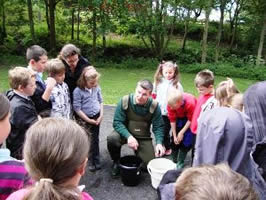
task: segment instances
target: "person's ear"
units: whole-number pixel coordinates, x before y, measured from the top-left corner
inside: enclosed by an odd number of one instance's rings
[[[86,158],[83,162],[78,169],[78,172],[82,177],[85,173],[88,160],[87,156]]]
[[[25,87],[24,87],[20,84],[17,89],[19,92],[23,92]]]
[[[31,66],[34,66],[36,63],[37,62],[33,59],[32,58],[29,62]]]

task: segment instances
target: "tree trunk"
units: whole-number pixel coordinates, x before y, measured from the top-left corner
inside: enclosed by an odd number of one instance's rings
[[[92,19],[93,27],[92,33],[93,31],[93,40],[92,53],[93,61],[95,60],[96,54],[96,43],[97,35],[96,30],[97,26],[96,21],[96,9],[97,8],[93,7],[93,15]]]
[[[0,4],[1,8],[0,10],[1,12],[2,22],[0,32],[1,30],[0,37],[1,35],[0,42],[1,43],[5,42],[4,41],[4,37],[5,39],[7,35],[6,30],[6,21],[5,23],[6,19],[5,11],[5,7],[4,3],[5,5],[5,0],[1,0],[1,6]]]
[[[264,14],[263,25],[260,36],[260,40],[257,54],[256,65],[260,65],[260,60],[261,62],[263,48],[265,35],[266,33],[266,14]]]
[[[77,39],[79,42],[80,28],[80,4],[78,7],[77,20]]]
[[[206,10],[206,14],[205,23],[203,36],[202,43],[202,53],[201,62],[203,65],[206,61],[207,53],[207,42],[208,32],[209,18],[211,11],[212,0],[210,0],[209,3],[209,5]]]
[[[32,4],[31,0],[27,0],[28,12],[29,21],[31,36],[34,43],[35,43],[35,37],[34,26],[33,13],[32,8]]]
[[[46,20],[48,31],[49,34],[50,32],[50,25],[49,18],[50,20],[49,13],[49,9],[48,0],[43,1],[45,2],[45,6]]]
[[[71,40],[74,40],[74,28],[75,18],[74,20],[75,17],[74,12],[75,14],[75,10],[76,9],[72,8],[72,15],[71,19],[72,17],[71,23],[72,21],[71,34]]]
[[[222,35],[223,29],[224,15],[224,11],[226,3],[226,0],[221,0],[220,11],[221,14],[219,26],[217,37],[216,43],[215,54],[215,62],[218,62],[219,58],[219,53],[220,43]]]
[[[49,17],[50,21],[49,19],[50,25],[50,48],[51,52],[55,53],[56,49],[56,40],[55,23],[55,8],[56,4],[55,0],[49,0],[49,13],[50,19]]]
[[[182,46],[182,53],[185,49],[186,43],[188,31],[188,27],[190,18],[190,9],[188,9],[187,18],[186,16],[185,23],[185,28],[183,37]]]
[[[102,43],[104,51],[106,48],[106,37],[104,33],[102,37]]]

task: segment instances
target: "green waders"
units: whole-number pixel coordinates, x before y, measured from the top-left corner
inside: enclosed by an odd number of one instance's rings
[[[157,105],[157,103],[151,105],[151,107],[155,107],[155,108],[150,109],[150,111],[147,115],[143,116],[137,115],[131,108],[128,96],[123,97],[123,102],[126,106],[127,123],[126,125],[129,131],[132,135],[132,136],[136,138],[139,144],[138,148],[135,152],[137,156],[141,158],[145,165],[147,165],[149,161],[155,158],[155,154],[151,136],[150,128],[152,116],[152,114],[154,111]],[[111,157],[114,162],[115,163],[119,161],[120,157],[120,153],[122,145],[127,143],[127,139],[121,137],[116,131],[113,131],[107,138],[107,146]],[[126,97],[128,98],[124,99]],[[124,109],[124,105],[123,106]]]

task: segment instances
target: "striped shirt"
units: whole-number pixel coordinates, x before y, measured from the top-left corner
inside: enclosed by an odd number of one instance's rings
[[[13,192],[24,187],[24,186],[33,184],[32,183],[32,181],[29,176],[24,166],[24,162],[15,159],[11,157],[10,156],[10,151],[7,149],[0,149],[0,200],[4,200]]]

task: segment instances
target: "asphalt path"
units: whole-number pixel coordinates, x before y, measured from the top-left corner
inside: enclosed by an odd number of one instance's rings
[[[140,183],[136,186],[127,186],[123,185],[120,177],[115,179],[111,177],[111,171],[112,161],[109,155],[107,148],[107,135],[110,134],[113,129],[112,126],[113,117],[115,109],[115,106],[104,105],[104,116],[103,121],[100,128],[100,152],[102,168],[101,170],[95,172],[91,172],[87,169],[85,174],[82,178],[80,184],[84,184],[86,186],[85,189],[95,200],[156,200],[158,199],[156,190],[152,187],[150,175],[146,172],[142,172],[141,177]],[[125,145],[124,145],[121,152],[121,156],[129,155],[133,155],[135,153]],[[187,159],[187,164],[189,161]]]

